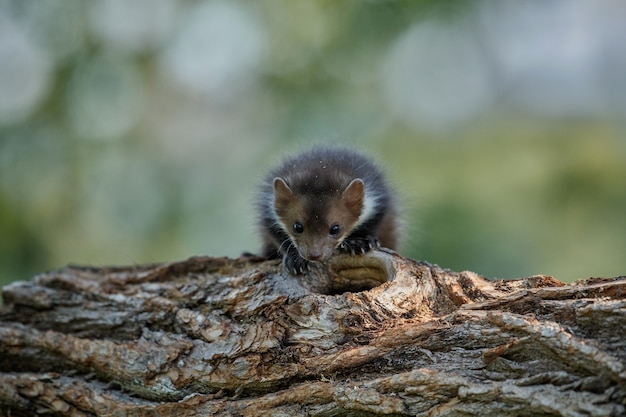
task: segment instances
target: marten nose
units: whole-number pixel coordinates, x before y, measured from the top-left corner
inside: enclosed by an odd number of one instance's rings
[[[316,261],[321,259],[322,258],[322,254],[320,250],[310,250],[308,254],[308,259],[312,261]]]

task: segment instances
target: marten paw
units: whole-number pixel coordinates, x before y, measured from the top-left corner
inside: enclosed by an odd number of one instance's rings
[[[348,253],[353,255],[360,254],[364,254],[372,249],[377,248],[381,245],[380,244],[377,238],[372,236],[362,238],[361,237],[355,238],[348,238],[343,241],[339,246],[339,250],[344,253]]]
[[[299,256],[294,256],[286,255],[283,259],[283,263],[285,267],[291,275],[301,275],[306,272],[310,271],[310,266],[308,261],[304,259]]]

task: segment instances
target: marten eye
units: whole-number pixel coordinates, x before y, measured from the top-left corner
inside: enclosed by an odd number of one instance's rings
[[[336,236],[335,235],[339,234],[340,230],[340,226],[337,224],[335,224],[331,226],[329,231],[330,235]]]
[[[304,229],[302,224],[298,222],[295,222],[293,225],[293,229],[295,233],[299,234],[303,233]]]

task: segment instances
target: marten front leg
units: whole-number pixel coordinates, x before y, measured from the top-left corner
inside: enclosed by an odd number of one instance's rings
[[[340,252],[354,255],[357,254],[364,254],[372,249],[377,248],[381,245],[378,240],[375,236],[348,236],[339,246]]]
[[[286,234],[281,230],[277,228],[270,229],[270,235],[264,249],[263,253],[266,259],[277,259],[282,257],[283,265],[291,275],[300,275],[309,270],[309,262],[301,257],[294,244]]]
[[[309,262],[301,257],[297,250],[291,245],[288,250],[284,252],[283,259],[283,264],[290,274],[295,275],[301,275],[310,270]]]

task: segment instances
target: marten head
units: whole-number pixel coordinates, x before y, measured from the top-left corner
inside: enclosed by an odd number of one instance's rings
[[[335,184],[316,184],[307,181],[297,188],[292,188],[282,177],[278,177],[273,180],[274,202],[274,208],[278,222],[294,243],[301,257],[310,261],[324,261],[330,258],[336,248],[350,233],[358,224],[364,213],[364,207],[366,203],[365,188],[363,180],[358,178],[350,180],[347,185],[339,186]]]

